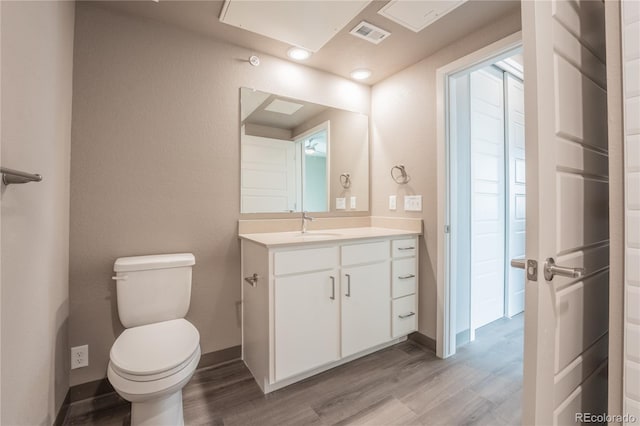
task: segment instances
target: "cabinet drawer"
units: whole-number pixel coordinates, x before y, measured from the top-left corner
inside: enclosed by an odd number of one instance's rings
[[[393,337],[395,338],[409,334],[417,329],[417,315],[415,299],[415,295],[412,295],[397,299],[392,301],[392,327]]]
[[[334,247],[328,247],[305,249],[298,249],[289,251],[277,252],[274,255],[274,275],[280,275],[289,274],[330,269],[337,267],[338,263],[338,246]]]
[[[389,258],[389,241],[379,241],[381,242],[376,242],[341,246],[342,248],[341,261],[343,266],[380,261],[385,260]]]
[[[392,297],[395,298],[406,296],[415,293],[416,289],[416,261],[414,256],[410,258],[399,259],[392,261]]]
[[[404,257],[415,256],[416,252],[417,242],[417,238],[407,238],[409,239],[392,240],[392,254],[394,258],[399,257]]]

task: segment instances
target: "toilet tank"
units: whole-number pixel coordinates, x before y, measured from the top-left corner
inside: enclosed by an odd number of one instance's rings
[[[195,263],[195,257],[189,253],[140,256],[118,258],[114,264],[115,278],[117,285],[117,304],[120,321],[127,328],[185,317],[190,305],[192,273],[192,267]]]

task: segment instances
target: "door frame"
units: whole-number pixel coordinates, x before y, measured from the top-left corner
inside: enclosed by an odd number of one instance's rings
[[[450,148],[449,133],[449,77],[460,72],[477,70],[503,57],[508,56],[512,51],[522,47],[522,32],[518,31],[508,36],[437,69],[436,76],[437,136],[436,141],[437,149],[437,276],[436,355],[441,358],[446,358],[455,354],[456,348],[455,305],[456,301],[455,290],[450,282],[451,272],[451,233],[447,230],[451,227],[450,206],[450,199],[449,152]]]
[[[326,180],[325,184],[327,189],[326,206],[327,204],[327,212],[331,211],[331,199],[330,195],[331,187],[330,161],[331,147],[331,131],[330,120],[326,120],[303,132],[297,135],[294,135],[291,140],[297,144],[301,142],[304,139],[324,130],[327,134],[326,139]],[[297,176],[297,182],[303,182],[297,190],[299,194],[298,198],[300,201],[300,212],[305,211],[304,206],[304,191],[305,183],[304,179],[305,169],[305,157],[304,146],[301,144],[299,149],[301,158],[300,165],[300,170],[296,170]]]

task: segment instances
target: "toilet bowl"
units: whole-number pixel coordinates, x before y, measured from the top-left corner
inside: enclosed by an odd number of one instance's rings
[[[111,348],[107,376],[111,384],[120,396],[131,403],[131,425],[136,426],[184,425],[182,389],[193,376],[201,355],[198,330],[184,318],[190,302],[191,267],[195,262],[192,254],[142,256],[117,259],[114,268],[118,285],[118,307],[120,319],[126,329],[116,340]]]

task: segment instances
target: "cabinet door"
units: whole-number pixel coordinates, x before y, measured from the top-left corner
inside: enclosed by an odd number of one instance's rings
[[[342,356],[345,357],[385,342],[391,340],[391,313],[390,262],[386,261],[379,263],[354,267],[344,268],[341,275],[342,305]]]
[[[322,271],[276,278],[274,291],[275,299],[275,379],[278,381],[312,369],[339,359],[340,328],[339,323],[339,279],[337,270]]]

